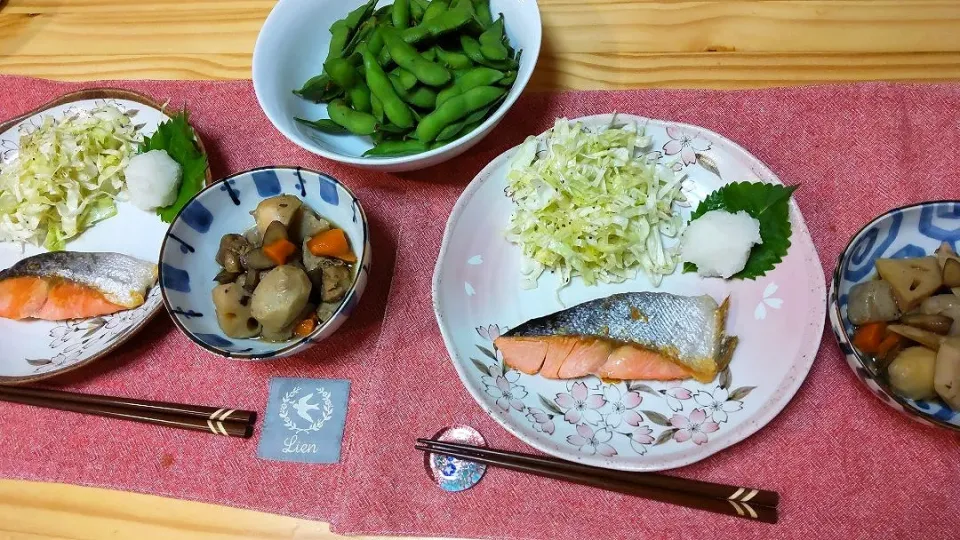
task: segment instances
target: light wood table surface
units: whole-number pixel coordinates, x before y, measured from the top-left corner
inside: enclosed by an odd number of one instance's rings
[[[960,0],[811,0],[749,1],[539,0],[545,25],[544,48],[531,87],[539,89],[663,87],[737,88],[869,80],[943,81],[960,79]],[[274,2],[270,0],[49,0],[0,0],[0,73],[74,80],[111,78],[194,79],[249,79],[251,53],[261,24]],[[177,538],[334,539],[326,524],[192,502],[82,487],[5,480],[0,482],[0,539],[168,539]]]

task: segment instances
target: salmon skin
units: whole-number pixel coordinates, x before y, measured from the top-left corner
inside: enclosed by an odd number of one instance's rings
[[[144,304],[146,294],[157,280],[157,266],[126,255],[109,253],[50,252],[26,258],[0,273],[0,317],[19,320],[30,318],[49,320],[61,320],[94,317],[134,308]]]
[[[565,379],[594,375],[609,380],[670,380],[692,378],[702,382],[712,381],[729,362],[737,343],[737,338],[724,334],[728,304],[727,299],[720,305],[710,296],[689,297],[657,292],[637,292],[620,294],[584,303],[562,311],[526,322],[507,332],[494,342],[508,366],[528,374],[539,373],[546,378]]]

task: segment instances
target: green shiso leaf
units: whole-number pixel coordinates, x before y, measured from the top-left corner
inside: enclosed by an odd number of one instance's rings
[[[202,189],[205,182],[208,163],[206,158],[197,145],[195,132],[190,125],[187,110],[171,115],[171,119],[160,124],[156,132],[151,137],[146,138],[140,149],[141,153],[153,150],[164,150],[182,167],[182,180],[176,201],[172,205],[158,209],[157,213],[164,222],[171,223],[180,211],[192,197]]]
[[[759,221],[762,244],[754,246],[743,270],[730,279],[755,279],[764,275],[775,267],[786,255],[790,246],[791,226],[789,218],[789,199],[798,186],[785,186],[777,184],[739,182],[729,184],[710,194],[697,208],[691,216],[691,222],[709,211],[722,210],[732,213],[744,211]],[[697,272],[697,266],[688,262],[683,265],[683,272]]]

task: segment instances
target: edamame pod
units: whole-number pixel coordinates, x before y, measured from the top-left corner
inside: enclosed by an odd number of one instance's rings
[[[436,16],[448,10],[449,8],[449,2],[446,0],[432,0],[429,4],[424,13],[423,20],[427,21]]]
[[[394,86],[394,89],[403,101],[422,109],[433,109],[436,104],[436,99],[437,95],[435,91],[425,86],[419,86],[409,91],[403,88],[395,77],[391,77],[391,82]]]
[[[358,79],[352,87],[346,91],[346,94],[351,106],[358,111],[368,113],[372,111],[371,98],[371,94],[369,89],[363,81]]]
[[[410,0],[395,0],[393,4],[392,17],[393,26],[399,29],[404,29],[408,28],[410,21]]]
[[[518,68],[518,61],[511,58],[501,61],[497,61],[491,60],[484,56],[481,50],[481,44],[474,38],[467,35],[461,35],[460,39],[463,52],[474,62],[485,66],[504,71]]]
[[[370,135],[376,132],[379,126],[377,120],[370,114],[353,110],[342,100],[337,99],[328,104],[327,111],[332,121],[345,128],[352,133],[359,135]]]
[[[346,134],[350,131],[329,119],[319,119],[314,121],[310,121],[299,117],[294,117],[295,121],[321,132],[331,134]]]
[[[511,71],[506,74],[504,78],[500,80],[498,84],[508,87],[514,84],[516,80],[517,76],[517,71]]]
[[[438,37],[444,34],[457,30],[469,22],[473,19],[473,10],[469,0],[466,3],[470,5],[470,9],[465,8],[463,3],[446,11],[429,20],[425,20],[418,25],[407,29],[403,32],[402,37],[405,42],[412,44],[417,43],[425,39]]]
[[[374,117],[377,118],[378,122],[382,124],[384,121],[384,112],[382,103],[376,95],[371,92],[371,111]]]
[[[378,0],[368,0],[368,2],[352,11],[343,19],[334,23],[331,27],[331,32],[334,25],[341,23],[351,31],[356,29],[374,12],[375,6]]]
[[[497,21],[479,36],[480,51],[485,58],[495,61],[502,61],[508,59],[508,51],[506,47],[503,43],[504,39],[504,18],[502,12]]]
[[[462,128],[467,124],[464,120],[450,125],[445,128],[437,135],[436,142],[439,143],[444,143],[448,142],[458,135]]]
[[[400,141],[383,141],[363,154],[366,157],[395,157],[415,154],[424,152],[429,148],[426,144],[420,141],[413,139]]]
[[[397,32],[385,28],[383,35],[386,47],[389,49],[391,58],[400,66],[415,75],[417,79],[425,84],[433,86],[440,86],[448,82],[451,77],[450,73],[442,66],[426,59],[411,45],[405,42]]]
[[[327,60],[341,57],[353,31],[342,21],[337,21],[330,27],[331,36],[331,40],[328,46]]]
[[[411,26],[418,24],[424,19],[426,10],[429,4],[428,0],[410,0]]]
[[[504,78],[504,73],[494,69],[485,67],[477,67],[466,73],[456,80],[452,87],[442,90],[437,97],[437,106],[441,105],[448,100],[453,97],[461,94],[468,90],[481,86],[489,86],[494,84]]]
[[[415,75],[402,68],[398,67],[391,71],[389,75],[391,78],[397,78],[403,89],[408,90],[412,88],[418,84],[418,80]]]
[[[417,140],[427,143],[432,142],[447,126],[464,118],[475,111],[483,108],[499,99],[506,91],[502,88],[490,86],[481,86],[466,91],[459,95],[451,98],[422,119],[416,129]]]
[[[460,69],[467,69],[473,66],[473,62],[464,54],[460,52],[448,51],[437,45],[433,49],[440,63],[451,69],[457,70]]]
[[[492,14],[489,3],[489,0],[473,0],[473,4],[477,19],[484,28],[487,28],[493,24]]]
[[[357,79],[355,67],[349,63],[346,59],[338,57],[329,60],[324,63],[324,70],[336,84],[345,90],[353,86]]]
[[[292,91],[294,94],[304,99],[318,103],[324,101],[323,97],[333,87],[333,83],[328,74],[324,73],[313,77],[306,81],[300,89]]]
[[[372,93],[379,98],[383,106],[385,115],[391,122],[400,127],[409,128],[414,125],[414,121],[412,111],[400,98],[394,90],[391,82],[372,54],[363,47],[361,51],[366,71],[366,82]]]

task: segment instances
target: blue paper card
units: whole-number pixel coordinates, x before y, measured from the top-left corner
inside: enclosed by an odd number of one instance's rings
[[[339,462],[348,402],[350,381],[344,380],[289,378],[273,378],[270,383],[269,399],[258,448],[258,456],[265,459],[309,463],[335,463]]]

